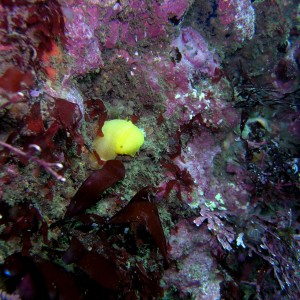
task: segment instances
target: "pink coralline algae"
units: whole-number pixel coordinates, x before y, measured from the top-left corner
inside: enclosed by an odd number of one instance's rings
[[[206,42],[203,38],[197,31],[190,27],[187,27],[182,29],[179,36],[173,41],[172,45],[178,48],[182,56],[182,60],[181,64],[189,66],[195,70],[197,70],[201,73],[211,76],[213,76],[218,65],[216,57],[213,52],[209,51],[208,46]]]
[[[180,20],[190,4],[188,0],[181,0],[175,1],[167,0],[161,3],[161,1],[153,1],[151,5],[146,1],[128,0],[119,2],[115,1],[88,1],[88,3],[82,0],[75,1],[69,0],[64,5],[63,9],[65,17],[65,23],[68,41],[67,49],[69,54],[73,60],[71,71],[72,75],[84,74],[89,71],[102,67],[105,63],[102,58],[104,51],[108,49],[115,49],[121,46],[124,49],[137,46],[140,42],[167,38],[170,30],[172,30],[172,24],[170,20]]]
[[[197,300],[204,300],[219,299],[220,295],[220,285],[221,277],[215,272],[216,268],[216,260],[209,255],[210,249],[211,235],[205,227],[197,228],[189,223],[185,220],[179,222],[171,233],[169,244],[170,251],[169,252],[170,258],[181,262],[176,270],[174,267],[166,271],[163,280],[165,287],[169,287],[176,286],[181,300],[188,295]]]
[[[193,88],[191,83],[194,77],[198,77],[215,78],[216,74],[219,69],[218,59],[213,50],[209,50],[208,45],[204,39],[197,31],[190,27],[186,27],[181,30],[178,37],[169,45],[173,47],[174,53],[180,53],[181,59],[172,61],[164,54],[160,54],[156,56],[150,55],[145,56],[141,59],[140,55],[134,59],[135,67],[134,73],[140,72],[140,76],[143,76],[145,81],[152,91],[164,99],[166,106],[165,116],[169,117],[177,113],[179,114],[180,123],[187,123],[197,114],[204,111],[212,117],[206,119],[205,122],[211,122],[213,118],[214,123],[220,125],[224,120],[223,115],[227,115],[228,109],[227,105],[220,100],[217,92],[213,92],[209,81],[202,83],[202,93],[200,93]],[[214,115],[210,110],[211,107],[217,108]],[[129,63],[132,59],[126,58]],[[217,110],[223,112],[222,116]]]
[[[96,5],[89,6],[85,5],[71,5],[73,6],[64,7],[65,22],[68,42],[67,47],[68,53],[73,60],[70,67],[71,69],[71,73],[76,75],[83,74],[95,68],[103,65],[101,54],[100,45],[95,33],[98,25],[98,20],[100,13],[99,9]]]
[[[221,24],[225,26],[225,30],[229,33],[233,32],[237,42],[242,42],[246,39],[251,40],[255,32],[255,12],[251,4],[251,0],[218,0],[218,13],[221,23]]]
[[[176,158],[175,162],[179,167],[181,169],[187,169],[191,175],[194,181],[195,185],[194,191],[197,196],[193,199],[187,199],[188,202],[196,200],[198,201],[197,206],[205,203],[205,199],[213,200],[218,191],[219,182],[214,182],[213,170],[211,167],[215,158],[221,151],[221,147],[215,142],[213,137],[208,130],[202,132],[200,136],[196,137],[188,144],[186,148],[182,153],[181,158]],[[200,160],[201,164],[198,164]],[[199,147],[201,144],[201,148]]]
[[[204,40],[202,45],[195,44],[193,50],[199,53],[198,56],[203,56],[205,61],[202,65],[195,62],[193,66],[187,59],[183,59],[179,62],[173,62],[166,54],[159,52],[155,55],[147,53],[146,54],[137,52],[133,55],[126,51],[120,49],[112,59],[112,63],[118,59],[122,59],[126,65],[131,76],[137,78],[142,78],[143,84],[137,86],[139,94],[143,95],[142,100],[145,103],[153,102],[153,98],[150,99],[146,97],[150,89],[158,98],[166,104],[165,116],[170,117],[177,113],[179,118],[179,122],[183,124],[190,121],[196,115],[200,112],[207,116],[204,121],[209,127],[211,123],[217,126],[223,126],[227,121],[230,122],[233,118],[236,122],[236,116],[232,116],[233,109],[225,102],[220,99],[219,90],[214,85],[214,92],[209,80],[202,83],[202,93],[200,93],[192,87],[191,82],[194,76],[207,76],[210,78],[215,71],[217,66],[214,53],[209,51]],[[201,48],[204,44],[207,47]]]
[[[165,0],[161,5],[161,11],[170,19],[175,18],[178,20],[183,16],[187,9],[191,1],[183,0]]]
[[[230,182],[230,180],[224,176],[219,177],[214,174],[214,170],[212,167],[216,158],[222,153],[222,149],[218,141],[224,139],[224,136],[217,135],[212,135],[209,130],[202,130],[202,132],[192,140],[182,152],[181,157],[177,157],[174,161],[178,166],[182,170],[186,169],[193,178],[194,182],[193,192],[185,197],[185,201],[192,207],[204,207],[213,208],[209,205],[226,206],[226,208],[238,210],[245,204],[249,194],[245,189],[242,182]],[[240,207],[236,207],[238,203]]]

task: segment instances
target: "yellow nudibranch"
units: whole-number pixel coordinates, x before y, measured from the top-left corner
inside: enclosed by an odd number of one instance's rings
[[[115,158],[118,154],[134,156],[143,144],[144,142],[144,135],[143,131],[136,126],[129,120],[125,120],[115,119],[116,120],[105,121],[102,129],[103,137],[97,136],[94,141],[94,149],[102,160],[110,160]]]

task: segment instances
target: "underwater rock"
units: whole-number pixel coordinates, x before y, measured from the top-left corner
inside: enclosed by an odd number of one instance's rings
[[[182,29],[179,36],[173,41],[172,46],[177,47],[182,55],[182,59],[180,64],[186,64],[195,70],[199,71],[201,73],[211,76],[213,76],[218,65],[216,55],[208,49],[208,45],[201,35],[197,31],[190,27],[187,27]]]
[[[246,39],[251,40],[255,32],[255,12],[251,4],[251,0],[218,0],[218,14],[222,24],[229,35],[233,34],[236,41],[242,42]]]

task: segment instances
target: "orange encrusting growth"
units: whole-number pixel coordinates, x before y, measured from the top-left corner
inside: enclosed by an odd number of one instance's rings
[[[45,51],[42,56],[43,68],[47,76],[51,81],[55,81],[59,72],[58,68],[54,65],[60,64],[62,62],[63,54],[61,49],[54,40],[51,43],[51,50],[49,51]]]

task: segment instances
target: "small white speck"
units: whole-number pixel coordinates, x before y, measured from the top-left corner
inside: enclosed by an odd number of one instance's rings
[[[42,150],[40,146],[36,144],[31,144],[28,146],[38,152],[41,152]]]
[[[113,7],[113,10],[117,10],[121,5],[119,3],[115,3]]]
[[[55,165],[58,169],[62,169],[63,168],[63,164],[59,163],[56,163]]]
[[[200,95],[199,94],[199,99],[200,101],[204,99],[205,97],[205,95],[202,91]]]
[[[238,238],[237,236],[236,242],[237,246],[242,246],[243,248],[247,248],[246,247],[243,241],[244,233],[239,233]]]

